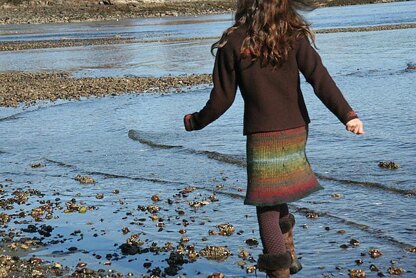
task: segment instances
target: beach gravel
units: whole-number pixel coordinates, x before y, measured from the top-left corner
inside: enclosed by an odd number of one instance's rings
[[[112,96],[127,93],[160,92],[174,92],[183,90],[188,87],[204,84],[209,84],[211,81],[211,75],[207,74],[157,77],[106,77],[94,78],[90,77],[80,78],[76,78],[67,72],[6,72],[0,74],[0,82],[2,85],[0,88],[0,106],[9,107],[15,107],[22,103],[29,105],[36,103],[38,101],[55,101],[59,99],[72,100],[77,100],[83,97],[98,96]]]

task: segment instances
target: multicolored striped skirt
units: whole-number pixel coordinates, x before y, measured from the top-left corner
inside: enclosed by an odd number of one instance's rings
[[[251,134],[247,136],[247,192],[244,204],[259,206],[268,206],[296,201],[305,197],[318,190],[322,189],[313,172],[308,161],[305,153],[305,149],[308,133],[308,126],[278,131]]]

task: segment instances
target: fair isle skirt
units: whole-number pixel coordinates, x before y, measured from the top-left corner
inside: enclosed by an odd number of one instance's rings
[[[244,204],[259,206],[269,206],[291,202],[301,199],[318,190],[322,189],[313,172],[308,161],[305,153],[305,149],[308,133],[308,127],[305,126],[296,128],[278,131],[251,134],[247,135],[247,190]]]

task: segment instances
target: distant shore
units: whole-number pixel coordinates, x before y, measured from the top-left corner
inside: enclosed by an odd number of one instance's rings
[[[20,0],[0,0],[0,25],[9,24],[34,24],[68,22],[83,22],[96,21],[115,20],[133,18],[156,17],[194,15],[229,13],[235,9],[235,0],[227,0],[223,1],[213,0],[199,0],[169,1],[168,3],[130,2],[126,4],[104,4],[112,1],[91,1],[85,0],[63,1],[48,1],[42,0],[34,1],[30,0],[26,1]],[[395,2],[404,0],[331,0],[329,1],[317,0],[317,7],[340,6],[363,4]]]

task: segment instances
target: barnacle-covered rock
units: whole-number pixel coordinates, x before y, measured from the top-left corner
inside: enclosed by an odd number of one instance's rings
[[[365,271],[364,271],[360,269],[353,269],[349,270],[349,277],[352,278],[365,278],[366,276],[366,275]]]
[[[192,201],[188,202],[189,206],[193,208],[199,208],[207,205],[210,203],[207,201]]]
[[[228,224],[221,224],[217,225],[218,231],[219,229],[219,234],[224,236],[228,236],[232,235],[235,231],[235,229],[233,225],[226,223]]]
[[[0,224],[5,224],[9,222],[10,222],[10,216],[6,213],[0,213]]]
[[[393,267],[389,267],[387,271],[389,274],[394,275],[400,275],[406,271],[402,268],[391,266]]]
[[[204,248],[198,253],[202,256],[208,259],[217,260],[224,260],[228,258],[231,254],[230,250],[227,247],[223,246],[208,246]]]
[[[89,207],[79,203],[77,203],[75,199],[73,199],[68,202],[66,202],[66,207],[67,207],[64,211],[64,213],[72,213],[76,212],[81,213],[85,213],[89,210],[91,210],[95,208],[93,207]]]
[[[41,206],[33,208],[31,212],[31,215],[35,221],[40,221],[44,218],[48,218],[47,216],[52,214],[53,210],[53,208],[49,205],[46,204]]]
[[[247,266],[246,269],[246,273],[251,274],[251,273],[255,273],[257,269],[256,265],[249,265],[251,266]]]
[[[160,207],[155,205],[148,205],[147,208],[146,208],[149,213],[156,213],[160,211]]]
[[[383,253],[378,249],[370,249],[368,252],[371,258],[377,258],[383,255]]]

